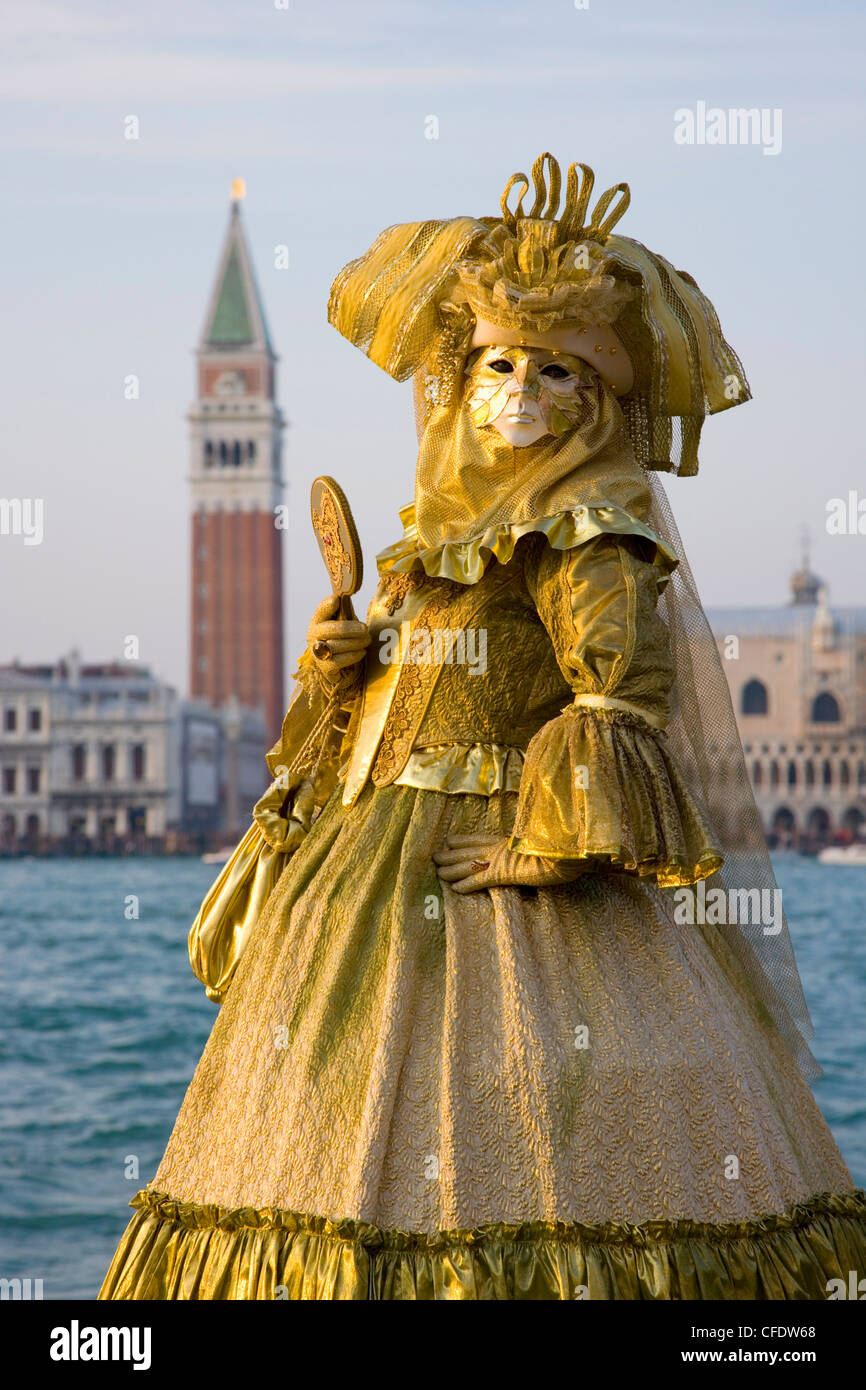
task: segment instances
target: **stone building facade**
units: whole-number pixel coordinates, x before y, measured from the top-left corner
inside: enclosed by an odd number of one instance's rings
[[[54,664],[0,667],[0,852],[158,850],[200,842],[211,844],[216,834],[232,841],[248,827],[251,810],[269,780],[263,754],[267,742],[263,710],[245,708],[232,701],[220,708],[178,699],[175,689],[129,661],[86,665],[74,651]]]
[[[18,844],[35,845],[48,834],[50,805],[49,793],[51,764],[51,708],[50,691],[45,682],[15,668],[0,668],[0,846]]]
[[[822,582],[805,566],[792,577],[792,602],[785,607],[707,610],[723,661],[754,792],[770,843],[814,849],[830,842],[866,838],[866,607],[831,606]]]

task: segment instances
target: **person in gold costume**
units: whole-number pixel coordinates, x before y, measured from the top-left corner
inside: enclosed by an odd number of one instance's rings
[[[378,557],[380,583],[365,623],[339,617],[335,599],[316,610],[281,739],[267,758],[274,781],[190,932],[191,965],[221,1008],[154,1181],[142,1192],[99,1295],[105,1299],[826,1299],[831,1281],[866,1267],[866,1208],[806,1084],[816,1073],[806,1008],[719,661],[657,473],[696,474],[703,417],[749,399],[747,380],[710,303],[690,276],[613,229],[630,201],[622,183],[592,202],[593,172],[571,165],[563,194],[558,163],[542,154],[529,179],[513,175],[498,215],[393,226],[335,279],[328,312],[334,326],[398,381],[413,377],[420,442],[414,503],[402,510],[403,536]]]

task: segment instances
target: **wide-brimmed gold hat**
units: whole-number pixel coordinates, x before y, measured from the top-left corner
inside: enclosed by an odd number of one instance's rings
[[[527,213],[522,204],[531,184],[523,173],[514,173],[505,186],[499,218],[458,218],[397,225],[384,231],[365,255],[347,265],[332,284],[328,319],[339,331],[398,381],[420,372],[425,379],[421,397],[441,403],[457,388],[467,354],[476,346],[521,343],[558,348],[588,361],[621,401],[637,456],[647,467],[686,474],[698,472],[697,446],[704,417],[747,400],[751,396],[741,362],[723,336],[716,312],[693,278],[639,243],[612,232],[631,202],[628,186],[622,182],[606,190],[590,210],[595,175],[585,164],[572,164],[567,171],[564,204],[559,211],[562,180],[558,162],[546,152],[532,166],[534,201]],[[515,185],[521,185],[515,208],[508,203]]]

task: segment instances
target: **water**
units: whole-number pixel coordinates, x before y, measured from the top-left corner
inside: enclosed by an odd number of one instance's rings
[[[2,1039],[0,1046],[0,1226],[0,1276],[42,1279],[45,1298],[94,1298],[127,1220],[129,1198],[152,1177],[217,1011],[187,967],[186,930],[216,872],[196,861],[164,859],[0,861],[0,948],[3,962]],[[775,861],[817,1035],[815,1051],[825,1071],[814,1092],[858,1184],[866,1187],[866,869],[826,866],[794,856]],[[139,920],[125,916],[129,895],[139,898]],[[124,1176],[135,1159],[138,1176]]]

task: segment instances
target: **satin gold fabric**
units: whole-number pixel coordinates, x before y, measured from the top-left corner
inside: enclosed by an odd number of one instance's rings
[[[663,886],[685,886],[712,875],[725,861],[716,833],[659,736],[668,716],[667,692],[674,677],[666,631],[656,611],[658,593],[651,564],[627,545],[602,536],[560,556],[546,548],[527,577],[529,589],[553,639],[560,665],[576,693],[575,703],[541,728],[528,746],[511,848],[556,859],[591,860],[653,877]]]
[[[455,794],[477,794],[488,796],[504,791],[518,792],[524,763],[524,749],[492,743],[456,744],[443,743],[413,750],[399,776],[394,779],[395,784]]]
[[[723,858],[713,829],[654,730],[665,723],[671,672],[666,629],[655,612],[656,598],[669,573],[669,563],[640,522],[624,535],[605,526],[626,526],[625,515],[593,517],[593,537],[570,549],[554,549],[543,531],[528,536],[506,566],[496,565],[474,585],[456,584],[452,600],[425,576],[394,605],[385,585],[370,607],[371,641],[363,699],[357,703],[342,799],[352,806],[368,782],[375,759],[394,742],[392,772],[375,778],[426,790],[487,796],[521,790],[513,849],[557,859],[585,859],[675,885],[696,882],[718,869]],[[256,808],[254,824],[218,878],[190,931],[190,963],[215,1002],[224,999],[252,928],[290,854],[299,847],[328,788],[337,784],[336,757],[332,751],[319,778],[286,795],[284,771]],[[436,625],[449,630],[475,626],[487,633],[487,673],[474,676],[466,665],[407,669],[407,635],[432,622],[430,592],[437,597]],[[281,742],[268,758],[273,770],[287,767],[322,707],[322,695],[302,686],[286,719]],[[387,626],[400,635],[402,661],[380,661],[380,637]],[[552,535],[563,543],[572,531],[569,517],[561,517]],[[578,718],[573,699],[601,706]],[[631,710],[639,710],[643,720],[627,722]],[[624,722],[605,716],[625,712]],[[403,509],[408,531],[412,511]]]
[[[499,1222],[688,1219],[719,1223],[755,1219],[823,1191],[850,1192],[854,1185],[807,1086],[720,928],[679,925],[668,893],[646,879],[621,872],[583,874],[576,882],[531,893],[508,887],[462,896],[439,881],[431,856],[454,833],[507,837],[513,825],[516,795],[451,795],[403,786],[367,787],[351,809],[333,796],[279,878],[225,997],[152,1186],[180,1201],[325,1214],[426,1234]],[[725,1177],[724,1156],[737,1152],[741,1180]],[[583,1048],[575,1029],[588,1028]]]
[[[510,444],[490,425],[476,425],[471,405],[473,386],[470,378],[453,400],[432,409],[420,441],[416,465],[414,505],[420,548],[428,549],[473,541],[497,529],[548,518],[583,507],[616,507],[638,522],[646,519],[651,501],[646,479],[631,449],[623,413],[611,390],[593,373],[593,382],[582,391],[585,408],[581,420],[564,435],[546,435],[536,443],[521,448]]]
[[[627,701],[621,700],[614,697],[586,693],[575,696],[574,708],[582,708],[604,710],[614,710],[634,715],[652,727],[658,729],[664,728],[665,722],[662,718],[651,715],[645,710]]]
[[[255,806],[253,823],[218,876],[205,898],[189,932],[188,947],[191,966],[197,978],[205,984],[207,996],[216,1003],[222,1002],[248,940],[289,857],[299,846],[310,827],[313,806],[311,785],[304,786],[286,807],[287,795],[279,783],[274,783]]]
[[[528,588],[551,636],[558,662],[575,695],[611,698],[636,706],[647,721],[663,728],[669,715],[669,695],[674,675],[668,632],[657,611],[660,589],[658,568],[641,543],[617,542],[612,537],[602,536],[561,554],[546,547],[538,552],[538,564],[527,571]]]
[[[136,1208],[99,1295],[100,1300],[485,1301],[543,1300],[827,1300],[829,1279],[841,1279],[847,1290],[850,1270],[861,1271],[866,1260],[866,1194],[821,1195],[775,1216],[718,1226],[688,1221],[655,1221],[640,1225],[612,1221],[604,1224],[498,1223],[472,1231],[443,1232],[429,1238],[352,1220],[309,1216],[272,1208],[235,1210],[178,1202],[165,1195],[145,1189],[130,1204]]]
[[[453,275],[453,269],[471,245],[487,236],[487,227],[472,217],[441,221],[433,220],[393,226],[384,230],[365,254],[345,266],[331,285],[328,308],[328,321],[345,337],[366,352],[372,361],[398,380],[407,380],[426,358],[443,327],[439,312],[438,293]]]
[[[643,876],[651,876],[664,888],[694,884],[718,871],[725,860],[706,816],[694,800],[659,737],[640,721],[617,710],[596,713],[577,709],[540,731],[527,748],[525,777],[510,847],[520,852],[562,860],[593,860],[602,868],[613,865]]]
[[[377,563],[381,575],[423,571],[431,577],[440,577],[464,584],[475,584],[480,580],[492,557],[504,566],[512,559],[518,541],[524,536],[536,533],[545,536],[552,549],[569,550],[601,534],[642,537],[653,547],[660,590],[678,562],[676,557],[644,522],[621,507],[611,505],[575,506],[551,516],[504,524],[496,524],[469,541],[445,543],[428,548],[421,547],[415,517],[415,507],[413,503],[401,509],[399,515],[404,527],[402,538],[379,553]]]
[[[650,542],[601,531],[592,539],[565,551],[552,549],[541,534],[526,538],[521,551],[503,570],[510,586],[501,590],[502,569],[496,565],[470,590],[481,600],[473,620],[487,633],[488,655],[485,676],[471,675],[464,666],[441,669],[432,702],[415,716],[411,681],[399,709],[400,732],[415,730],[414,746],[396,782],[441,791],[481,792],[515,787],[518,764],[507,781],[500,778],[486,749],[505,744],[525,749],[513,850],[559,860],[583,860],[653,878],[665,886],[687,886],[719,870],[724,857],[714,830],[660,736],[668,715],[667,692],[673,677],[666,630],[656,611],[657,596],[668,574]],[[444,626],[457,624],[461,589],[456,602],[437,616]],[[420,605],[416,622],[425,624],[425,608]],[[390,737],[386,719],[382,743]]]
[[[405,624],[410,624],[424,606],[425,598],[419,590],[407,594],[401,604],[392,612],[378,594],[371,605],[367,619],[371,640],[366,659],[364,682],[359,715],[343,787],[343,801],[345,805],[353,804],[366,783],[376,756],[400,676],[405,653]],[[386,627],[397,633],[398,649],[394,660],[385,660],[381,638]]]
[[[531,892],[504,888],[462,897],[438,881],[430,856],[452,833],[508,834],[517,797],[512,792],[486,797],[369,784],[351,809],[332,797],[279,878],[225,998],[152,1187],[194,1207],[181,1231],[168,1211],[144,1215],[125,1241],[106,1285],[106,1297],[268,1297],[279,1282],[295,1297],[336,1297],[336,1286],[362,1293],[368,1273],[383,1296],[398,1296],[404,1281],[450,1281],[455,1259],[464,1271],[453,1292],[483,1292],[498,1260],[506,1295],[517,1297],[535,1268],[557,1268],[572,1248],[571,1231],[561,1243],[557,1223],[634,1225],[635,1254],[608,1261],[610,1296],[631,1296],[636,1271],[664,1258],[670,1242],[655,1244],[654,1223],[687,1220],[716,1225],[760,1220],[824,1191],[850,1197],[854,1186],[816,1104],[722,931],[677,925],[665,890],[627,873],[587,874],[574,884]],[[407,1234],[411,1251],[424,1252],[442,1233],[540,1222],[558,1232],[537,1247],[509,1234],[504,1248],[477,1238],[431,1262],[374,1253],[373,1271],[353,1240],[286,1239],[252,1215],[265,1209],[312,1214],[326,1227],[349,1220]],[[767,1246],[767,1263],[796,1271],[794,1287],[836,1274],[837,1257],[821,1238],[805,1247]],[[749,1284],[748,1250],[721,1241],[718,1249],[731,1251],[730,1276]],[[739,1182],[726,1178],[723,1156],[735,1150],[742,1166]],[[208,1212],[215,1203],[234,1214],[214,1223]],[[576,1046],[576,1026],[587,1026],[589,1047]],[[384,1268],[396,1260],[400,1279],[390,1283]]]
[[[559,220],[561,176],[557,162],[546,152],[532,166],[536,197],[530,216],[508,208],[507,198],[515,180],[529,186],[523,174],[514,175],[506,187],[500,219],[459,218],[393,226],[384,231],[366,253],[344,267],[332,284],[327,316],[334,327],[398,381],[417,373],[422,399],[441,405],[457,394],[477,314],[512,328],[532,330],[568,322],[609,323],[614,316],[617,335],[634,366],[635,386],[626,398],[629,433],[637,456],[646,467],[694,475],[698,469],[698,445],[704,416],[748,401],[751,394],[741,361],[724,338],[716,311],[693,278],[638,242],[611,231],[628,204],[628,185],[618,184],[601,196],[589,225],[582,226],[594,177],[588,166],[573,164],[568,171],[566,205]],[[576,302],[585,276],[586,313]]]

